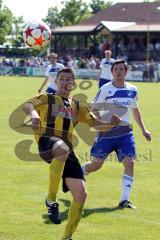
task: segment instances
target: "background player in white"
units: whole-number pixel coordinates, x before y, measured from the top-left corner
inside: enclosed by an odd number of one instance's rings
[[[103,53],[105,54],[105,58],[102,59],[100,65],[101,70],[100,75],[99,84],[99,88],[105,84],[111,81],[113,77],[112,78],[111,67],[112,65],[115,60],[116,59],[111,58],[112,52],[109,50],[107,50]]]
[[[38,91],[40,93],[41,93],[43,88],[48,82],[49,80],[49,84],[47,89],[46,90],[47,93],[55,93],[57,90],[57,86],[55,82],[58,71],[62,69],[63,67],[64,69],[64,65],[60,63],[57,63],[57,59],[58,55],[55,53],[51,53],[49,56],[50,65],[47,68],[46,73],[46,77],[44,81]]]
[[[143,122],[139,108],[137,102],[137,88],[134,86],[124,81],[125,77],[127,73],[127,65],[124,60],[116,60],[112,65],[111,69],[113,76],[113,81],[104,85],[99,91],[95,99],[94,108],[98,110],[98,114],[100,114],[99,110],[100,106],[103,111],[108,109],[108,104],[112,105],[112,114],[115,113],[120,116],[123,124],[119,125],[120,126],[114,128],[107,133],[99,132],[96,140],[91,150],[91,156],[93,156],[93,161],[82,166],[82,168],[85,174],[95,171],[101,168],[105,160],[109,154],[113,151],[115,151],[120,162],[123,162],[124,168],[124,174],[122,178],[122,194],[121,199],[119,203],[119,207],[124,208],[135,208],[129,200],[130,193],[133,182],[134,161],[136,157],[135,144],[134,138],[132,130],[130,123],[130,114],[132,110],[135,121],[137,122],[143,134],[147,141],[151,141],[151,135],[146,129]],[[106,115],[107,117],[107,111],[105,111]]]

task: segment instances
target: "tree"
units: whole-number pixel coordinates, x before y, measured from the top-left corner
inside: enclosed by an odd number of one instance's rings
[[[92,11],[92,14],[96,14],[98,12],[111,6],[112,4],[112,2],[108,1],[107,3],[103,0],[92,0],[92,1],[89,5]]]
[[[13,16],[10,10],[5,5],[3,8],[3,4],[2,0],[0,0],[0,44],[4,44],[6,39],[6,37],[11,31],[12,26],[12,22]]]
[[[56,27],[58,27],[76,24],[85,19],[90,17],[91,15],[95,14],[100,11],[112,5],[112,3],[111,1],[105,2],[105,0],[92,0],[92,2],[88,5],[84,2],[83,1],[85,0],[63,0],[62,5],[62,9],[59,11],[57,7],[52,7],[48,9],[48,13],[46,18],[44,19],[43,19],[51,28],[52,29]]]
[[[64,0],[64,2],[62,2],[63,6],[60,12],[57,7],[52,7],[48,9],[48,14],[46,18],[42,20],[44,20],[51,28],[53,28],[61,26],[72,25],[78,23],[82,20],[90,16],[90,15],[87,3],[83,3],[83,0]]]
[[[89,9],[88,10],[88,5],[81,0],[65,0],[63,3],[64,6],[63,7],[61,11],[61,17],[63,20],[63,25],[70,25],[78,23],[86,18],[90,16]]]
[[[11,33],[11,37],[12,37],[10,41],[11,41],[12,45],[15,47],[19,47],[23,45],[24,44],[23,37],[23,31],[25,24],[23,18],[23,16],[19,17],[13,17],[12,29]]]
[[[63,25],[63,22],[61,18],[61,14],[58,9],[57,7],[52,7],[48,9],[48,13],[46,18],[42,20],[45,22],[49,25],[51,29],[55,29],[53,28],[61,26]]]

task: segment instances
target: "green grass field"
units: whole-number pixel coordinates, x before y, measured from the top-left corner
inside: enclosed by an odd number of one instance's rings
[[[139,104],[146,127],[151,131],[153,139],[151,143],[146,142],[141,133],[139,128],[134,124],[134,131],[136,139],[137,149],[137,159],[135,167],[135,180],[131,195],[131,199],[137,207],[137,210],[120,210],[116,208],[121,194],[121,178],[123,171],[122,165],[116,162],[113,155],[104,165],[103,169],[87,177],[88,198],[86,202],[84,214],[77,231],[74,235],[74,240],[140,240],[155,240],[159,239],[160,233],[160,192],[159,188],[160,154],[159,148],[160,142],[160,129],[159,125],[160,115],[160,85],[155,83],[134,83],[139,89],[140,94],[139,99]],[[37,154],[36,145],[34,141],[31,147],[30,153],[27,153],[28,148],[23,146],[19,149],[19,153],[24,152],[24,160],[18,158],[15,153],[15,148],[17,144],[23,140],[32,140],[34,136],[20,133],[12,129],[9,125],[9,119],[13,111],[26,100],[36,94],[38,88],[43,80],[42,78],[9,77],[5,77],[0,77],[0,106],[1,111],[0,124],[1,131],[0,144],[0,194],[1,198],[0,205],[0,240],[60,240],[66,223],[68,209],[71,200],[71,196],[60,191],[58,197],[62,214],[63,220],[62,224],[57,226],[50,223],[47,218],[44,202],[47,193],[48,185],[48,165],[41,161],[29,161],[32,159],[39,159],[32,156]],[[97,81],[91,81],[93,87],[83,90],[78,80],[78,87],[74,90],[73,94],[85,100],[86,95],[88,103],[94,97],[97,91]],[[89,154],[90,146],[86,145],[80,138],[79,143],[76,149],[76,153],[82,163],[89,160]],[[84,83],[83,88],[87,88],[87,83]],[[82,92],[85,95],[81,96]],[[20,117],[20,113],[17,117]]]

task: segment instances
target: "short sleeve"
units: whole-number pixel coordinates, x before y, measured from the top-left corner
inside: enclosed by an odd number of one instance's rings
[[[37,96],[36,96],[28,101],[26,102],[31,103],[32,103],[34,108],[36,108],[42,105],[44,105],[48,103],[48,98],[47,94],[42,94]]]

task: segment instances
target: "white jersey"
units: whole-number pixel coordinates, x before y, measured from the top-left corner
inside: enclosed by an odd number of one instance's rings
[[[93,107],[96,109],[100,110],[100,114],[103,120],[110,120],[110,119],[113,114],[117,114],[117,115],[122,118],[120,119],[126,123],[130,124],[130,116],[131,110],[132,108],[136,108],[138,107],[137,102],[137,89],[134,85],[127,83],[125,83],[125,87],[123,88],[118,88],[113,85],[113,81],[103,85],[100,89],[95,98]]]
[[[108,61],[106,58],[103,58],[101,61],[100,65],[101,71],[100,78],[108,80],[112,80],[113,76],[112,78],[111,67],[112,65],[115,60],[115,59],[110,58]]]
[[[64,66],[64,65],[60,63],[56,63],[55,65],[50,65],[47,67],[46,74],[45,73],[46,77],[49,77],[50,83],[49,81],[49,85],[48,87],[53,89],[57,91],[57,86],[55,82],[57,75],[57,74],[59,71],[60,70],[65,67]]]

